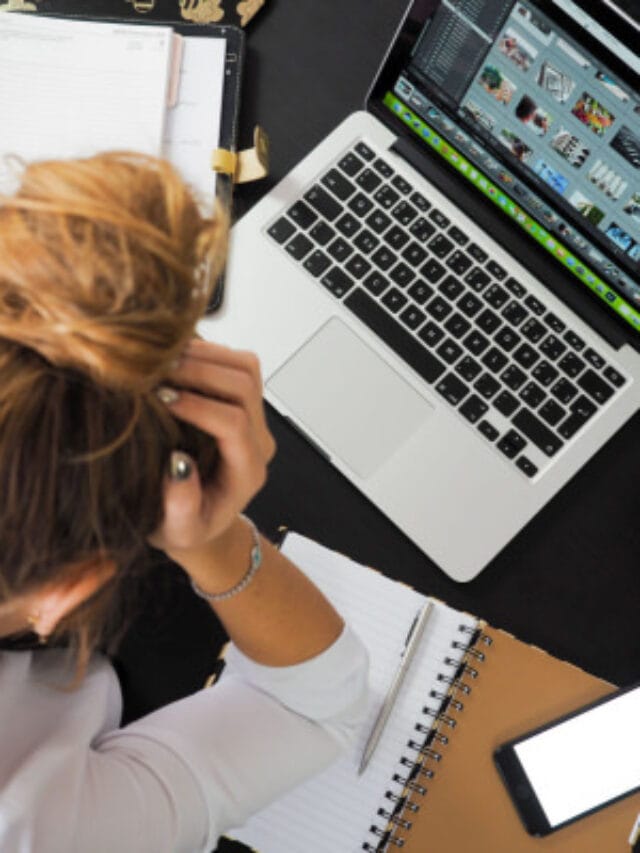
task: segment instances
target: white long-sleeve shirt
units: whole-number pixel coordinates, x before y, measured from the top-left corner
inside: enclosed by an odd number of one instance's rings
[[[227,654],[227,666],[220,682],[119,729],[121,694],[115,674],[107,660],[97,656],[80,688],[69,691],[70,672],[64,651],[0,652],[0,852],[5,853],[148,853],[211,851],[227,828],[240,825],[248,816],[302,780],[332,763],[357,730],[366,706],[367,657],[363,646],[348,627],[334,644],[318,656],[300,665],[278,668],[260,666],[231,646]]]

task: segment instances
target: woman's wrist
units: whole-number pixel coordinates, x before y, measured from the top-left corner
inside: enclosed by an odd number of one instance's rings
[[[255,543],[253,530],[248,520],[238,515],[224,532],[214,539],[192,548],[171,550],[167,555],[181,566],[200,590],[213,595],[222,594],[235,587],[246,575]]]

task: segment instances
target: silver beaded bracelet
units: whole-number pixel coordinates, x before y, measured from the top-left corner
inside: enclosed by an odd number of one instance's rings
[[[253,538],[253,545],[250,554],[250,561],[248,570],[238,583],[230,589],[224,592],[216,594],[208,593],[201,589],[192,578],[191,585],[194,592],[200,597],[210,602],[217,602],[226,600],[240,593],[247,587],[254,577],[262,562],[262,552],[258,530],[252,521],[244,515],[239,516],[250,525]]]

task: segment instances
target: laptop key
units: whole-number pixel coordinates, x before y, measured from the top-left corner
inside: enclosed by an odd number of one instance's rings
[[[502,308],[504,304],[509,300],[509,293],[497,284],[493,284],[484,292],[484,298],[493,308],[498,309]]]
[[[503,326],[494,336],[494,341],[503,349],[509,353],[521,340],[518,334],[512,329],[507,326]]]
[[[456,277],[452,275],[448,275],[439,285],[438,290],[450,300],[453,301],[463,292],[464,287]]]
[[[424,212],[428,211],[430,209],[431,205],[423,195],[416,191],[415,190],[410,197],[411,202],[421,211]]]
[[[562,357],[558,363],[558,367],[567,375],[571,378],[576,377],[585,368],[586,364],[585,362],[572,352],[568,352],[564,357]]]
[[[396,313],[407,304],[407,297],[396,288],[393,287],[386,291],[382,298],[382,302],[391,312]]]
[[[415,278],[415,274],[411,268],[408,265],[401,261],[393,268],[389,274],[390,279],[401,287],[406,287]]]
[[[482,307],[483,303],[471,293],[465,293],[458,302],[457,306],[464,315],[471,318],[475,316]]]
[[[444,332],[441,327],[429,320],[419,331],[418,335],[428,346],[433,347],[437,345],[441,341],[444,336]]]
[[[380,158],[379,158],[374,161],[373,166],[382,176],[386,178],[390,178],[394,174],[394,170],[392,168],[387,162]]]
[[[428,245],[430,249],[437,258],[445,258],[453,248],[454,244],[445,235],[438,232],[430,241]]]
[[[520,404],[516,398],[507,390],[502,390],[494,400],[492,405],[502,414],[508,418],[517,410]]]
[[[483,270],[478,267],[474,267],[465,277],[464,280],[474,291],[478,292],[482,291],[491,280],[489,275]]]
[[[456,365],[455,370],[468,382],[472,382],[482,371],[482,366],[470,356],[464,356]]]
[[[516,279],[510,276],[504,283],[506,288],[515,296],[520,299],[525,296],[527,291],[523,285]]]
[[[294,225],[287,219],[282,217],[270,226],[267,232],[277,243],[282,244],[285,242],[295,233],[296,229]]]
[[[545,306],[537,299],[532,295],[530,295],[525,298],[524,303],[532,312],[534,314],[538,316],[542,316],[545,311]]]
[[[426,279],[432,283],[436,283],[445,274],[445,267],[434,258],[430,258],[423,266],[420,270],[420,272]]]
[[[519,395],[521,400],[531,407],[535,409],[542,403],[546,396],[544,390],[534,382],[530,380],[522,389]]]
[[[321,180],[322,184],[333,192],[340,200],[345,201],[353,195],[356,191],[354,184],[350,181],[336,169],[331,169]]]
[[[379,239],[366,229],[363,229],[353,240],[355,247],[365,254],[368,254],[374,250],[379,244]]]
[[[306,201],[326,219],[332,222],[342,213],[343,209],[339,202],[334,198],[324,189],[318,185],[315,185],[305,193],[304,197]]]
[[[402,200],[394,207],[390,214],[402,225],[407,226],[417,217],[418,211],[406,201]]]
[[[576,334],[572,330],[568,330],[564,337],[565,341],[575,350],[579,352],[583,350],[585,346],[585,342]]]
[[[421,305],[425,303],[434,293],[433,289],[425,282],[417,280],[409,288],[408,292],[414,301]]]
[[[467,248],[468,253],[477,261],[482,265],[488,258],[488,254],[476,244],[472,242]]]
[[[508,358],[502,351],[495,347],[491,347],[483,356],[481,360],[486,367],[494,373],[498,373],[505,367],[508,362]]]
[[[302,260],[309,252],[313,248],[313,244],[303,233],[298,233],[285,246],[286,251],[296,260]]]
[[[475,424],[479,419],[485,415],[489,407],[482,399],[475,395],[470,395],[460,407],[459,410],[460,414],[467,419],[470,423]]]
[[[527,442],[516,430],[509,430],[500,440],[497,445],[498,448],[507,458],[512,459],[516,457],[526,446]]]
[[[500,384],[492,375],[485,373],[475,382],[474,386],[480,395],[486,399],[489,399],[495,395],[500,389]]]
[[[501,313],[505,320],[506,320],[513,326],[519,326],[528,315],[528,313],[519,302],[511,301],[506,306]]]
[[[495,278],[500,281],[504,280],[507,275],[506,271],[500,264],[493,260],[490,260],[486,266],[487,271]]]
[[[605,364],[605,360],[597,353],[591,348],[587,348],[584,353],[584,357],[595,369],[600,370]]]
[[[614,393],[614,391],[609,384],[605,381],[589,367],[580,377],[577,381],[578,386],[597,402],[602,405],[607,402]]]
[[[556,435],[535,415],[528,408],[521,408],[512,419],[513,426],[520,432],[546,455],[551,457],[561,448],[563,443],[560,438]]]
[[[436,353],[448,364],[452,364],[457,361],[464,351],[457,343],[450,338],[448,338],[437,348]]]
[[[328,254],[337,261],[341,262],[347,259],[353,252],[353,247],[342,238],[337,236],[336,238],[327,248]]]
[[[301,229],[306,229],[317,220],[317,215],[303,200],[299,200],[287,210],[288,217],[298,225]]]
[[[412,224],[409,229],[410,233],[420,242],[424,242],[432,236],[436,231],[435,227],[423,217],[418,217]]]
[[[470,352],[475,355],[480,355],[489,346],[489,342],[486,337],[476,330],[472,330],[464,339],[463,343]]]
[[[553,335],[549,334],[540,345],[540,350],[551,360],[556,361],[566,350],[566,345]]]
[[[446,263],[449,268],[453,270],[456,274],[461,276],[465,274],[473,264],[472,260],[463,252],[459,250],[455,250],[448,258]]]
[[[311,229],[308,233],[313,238],[315,242],[322,246],[326,245],[335,236],[335,232],[328,224],[323,221],[318,221]]]
[[[532,343],[536,343],[542,339],[546,335],[547,331],[546,327],[544,325],[534,318],[530,318],[521,326],[520,330],[521,334],[525,337]]]
[[[556,399],[562,404],[567,405],[575,397],[578,392],[575,386],[566,379],[560,378],[551,388],[551,392]]]
[[[371,265],[360,253],[352,256],[345,266],[346,271],[356,279],[361,279],[371,269]]]
[[[499,432],[488,420],[484,420],[480,422],[478,427],[479,431],[490,441],[494,441],[499,436]]]
[[[355,196],[352,197],[348,203],[349,209],[355,213],[359,217],[363,217],[371,211],[374,206],[372,201],[366,196],[359,191]]]
[[[524,455],[519,457],[516,461],[516,465],[525,475],[529,477],[533,477],[538,472],[538,468]]]
[[[383,271],[385,271],[397,261],[397,257],[394,253],[382,246],[375,251],[375,252],[371,257],[373,263]]]
[[[540,359],[539,353],[528,344],[523,342],[513,353],[512,357],[522,368],[529,369]]]
[[[417,329],[423,322],[426,316],[418,307],[410,303],[402,312],[400,315],[400,320],[412,331]]]
[[[376,296],[381,295],[386,290],[390,283],[382,274],[377,271],[374,271],[364,279],[363,284],[370,292]]]
[[[419,244],[413,241],[402,251],[402,257],[415,268],[419,266],[424,261],[427,256],[427,252]]]
[[[363,167],[363,161],[352,152],[349,152],[339,161],[338,166],[344,173],[350,177],[355,176]]]
[[[346,212],[334,223],[336,228],[344,237],[351,237],[357,233],[361,227],[361,222],[350,213]]]
[[[491,334],[500,327],[502,322],[498,315],[493,312],[490,308],[485,308],[482,312],[476,319],[477,324],[482,330],[488,334]],[[471,295],[470,296],[475,299],[479,306],[483,306],[481,302]]]
[[[392,185],[400,192],[404,195],[408,195],[412,189],[411,185],[403,178],[399,175],[395,175],[391,181]]]
[[[598,409],[590,400],[581,395],[570,407],[570,414],[568,418],[559,425],[558,431],[562,437],[568,440],[573,437],[592,416]]]
[[[316,277],[321,276],[331,264],[332,262],[330,258],[325,255],[321,250],[315,249],[306,259],[303,264],[304,268]]]
[[[335,266],[319,280],[336,298],[341,298],[353,288],[354,284],[354,280],[339,268]]]
[[[427,312],[437,320],[444,320],[451,312],[453,310],[451,305],[439,296],[435,296],[427,306]]]
[[[392,207],[398,202],[400,197],[398,193],[389,186],[390,185],[385,184],[376,191],[374,198],[383,208],[388,209]]]
[[[469,238],[461,229],[454,225],[449,228],[447,233],[454,242],[461,246],[465,245],[469,242]]]
[[[532,374],[539,383],[545,387],[549,386],[559,375],[558,370],[545,360],[544,360],[536,365],[532,372]]]
[[[361,321],[375,332],[385,343],[427,382],[431,384],[439,378],[446,370],[445,365],[419,342],[410,332],[406,331],[373,299],[361,288],[357,288],[345,299],[345,304]]]
[[[566,328],[566,324],[562,321],[555,315],[551,312],[548,312],[544,318],[544,322],[555,332],[559,334],[563,332]]]
[[[365,160],[368,162],[372,161],[375,157],[373,150],[363,142],[358,142],[355,147],[355,151]]]
[[[380,234],[386,230],[391,223],[391,219],[382,211],[376,208],[369,215],[366,220],[366,224],[377,234]]]
[[[603,372],[603,374],[609,382],[611,382],[616,388],[620,388],[624,385],[626,381],[625,377],[612,367],[608,365]]]
[[[557,402],[551,399],[547,399],[543,405],[539,408],[538,413],[543,420],[551,426],[555,426],[565,417],[566,413],[565,409],[560,406]]]
[[[450,221],[439,209],[435,208],[428,214],[430,219],[436,223],[439,227],[444,228],[448,227],[450,225]]]
[[[456,406],[469,394],[469,388],[456,376],[452,373],[449,373],[439,380],[435,387],[437,392],[447,400],[451,405]]]
[[[366,192],[370,193],[379,187],[382,182],[382,178],[371,169],[367,167],[359,173],[356,179],[356,184]]]
[[[446,329],[454,338],[459,339],[468,332],[472,325],[460,314],[456,312],[446,321],[445,326]]]
[[[527,375],[514,364],[510,364],[501,375],[502,382],[513,391],[517,391],[527,379]]]
[[[394,249],[398,251],[408,243],[410,239],[408,234],[403,229],[396,225],[388,229],[384,235],[384,241]]]

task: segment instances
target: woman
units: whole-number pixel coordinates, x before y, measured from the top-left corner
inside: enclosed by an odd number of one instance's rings
[[[191,195],[166,163],[124,154],[111,154],[69,163],[40,163],[25,169],[17,195],[0,200],[0,576],[0,700],[0,850],[27,852],[211,851],[221,833],[338,756],[360,725],[366,698],[366,654],[358,640],[311,582],[263,538],[240,512],[262,484],[275,446],[264,419],[259,372],[255,357],[193,339],[194,327],[208,302],[208,287],[221,263],[225,236],[221,222],[201,215]],[[233,640],[221,682],[119,729],[120,693],[111,665],[94,651],[123,609],[139,567],[149,561],[150,545],[165,552],[187,572],[196,593],[208,600]],[[37,649],[28,648],[29,630],[40,639]]]

